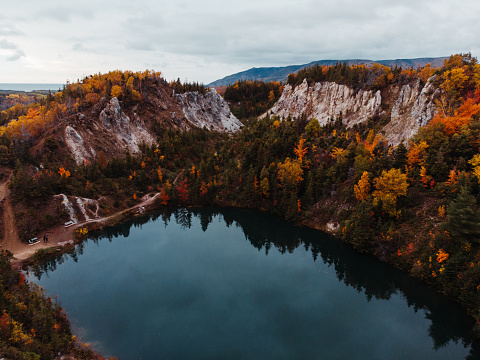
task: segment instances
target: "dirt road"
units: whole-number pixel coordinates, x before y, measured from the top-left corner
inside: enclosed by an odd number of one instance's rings
[[[13,172],[11,172],[7,179],[0,183],[0,199],[2,203],[3,211],[4,237],[0,244],[2,248],[8,250],[12,252],[16,252],[21,247],[21,243],[18,236],[17,229],[15,225],[15,220],[13,208],[11,202],[9,195],[9,190],[7,185],[11,178]]]
[[[4,237],[0,242],[1,249],[8,250],[13,253],[16,263],[21,262],[31,256],[39,249],[44,248],[59,246],[59,243],[73,240],[73,233],[75,228],[79,227],[92,222],[102,223],[114,217],[123,212],[137,209],[141,207],[143,208],[152,204],[159,195],[159,193],[153,195],[145,196],[140,203],[133,207],[107,217],[93,219],[86,222],[78,223],[67,228],[62,224],[50,229],[45,233],[37,234],[40,242],[33,245],[30,245],[20,241],[15,223],[14,211],[12,205],[7,184],[10,180],[12,173],[8,179],[0,183],[0,200],[3,199],[2,203],[3,209]],[[48,242],[43,242],[43,237],[47,233]]]

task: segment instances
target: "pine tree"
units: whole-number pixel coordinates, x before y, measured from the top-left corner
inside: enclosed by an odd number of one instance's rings
[[[452,201],[447,208],[448,220],[444,225],[445,230],[448,231],[453,240],[460,243],[471,242],[480,242],[480,214],[476,206],[475,198],[462,186],[455,200]]]

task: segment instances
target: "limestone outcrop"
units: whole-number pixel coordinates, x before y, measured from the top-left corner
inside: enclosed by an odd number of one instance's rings
[[[101,112],[99,116],[102,124],[106,129],[111,130],[116,138],[118,143],[129,148],[129,152],[136,153],[140,152],[139,145],[143,143],[151,146],[155,141],[154,137],[150,132],[146,130],[144,122],[143,122],[134,111],[133,116],[133,121],[123,112],[117,98],[114,97]]]
[[[164,87],[150,92],[143,103],[132,106],[123,106],[116,96],[109,100],[105,98],[85,113],[80,113],[71,118],[69,122],[65,124],[61,137],[65,141],[66,147],[77,164],[94,161],[103,152],[107,158],[124,155],[127,149],[132,154],[140,153],[141,144],[146,143],[149,147],[156,142],[157,133],[153,130],[159,127],[186,130],[196,127],[217,131],[232,133],[239,130],[242,126],[241,122],[232,114],[226,101],[213,89],[204,95],[194,92],[178,94],[167,93],[168,88]]]
[[[181,105],[186,119],[194,126],[211,130],[224,132],[233,132],[237,131],[242,127],[242,123],[232,114],[226,101],[213,89],[212,89],[204,95],[197,92],[189,92],[181,94],[175,94],[177,100]]]
[[[375,92],[361,90],[357,91],[347,86],[331,82],[319,82],[310,87],[305,79],[302,84],[293,89],[291,85],[287,84],[279,100],[269,112],[270,114],[286,118],[290,115],[292,118],[299,117],[303,114],[309,119],[316,118],[322,126],[326,125],[330,120],[334,120],[341,116],[344,122],[350,126],[356,123],[364,122],[381,110],[381,98],[380,91]]]
[[[426,85],[422,86],[419,79],[415,84],[409,84],[401,86],[393,86],[387,91],[391,98],[388,102],[383,98],[380,90],[375,92],[370,90],[355,90],[347,86],[331,82],[321,82],[310,85],[305,81],[295,88],[287,84],[279,100],[267,114],[285,119],[289,116],[295,118],[304,115],[309,120],[316,118],[322,126],[341,117],[344,124],[349,127],[359,123],[363,123],[376,116],[386,118],[390,115],[390,121],[383,127],[382,131],[387,141],[395,146],[403,141],[407,141],[415,134],[421,126],[425,126],[435,114],[435,106],[434,99],[440,94],[440,90],[436,89],[431,81],[427,81]]]
[[[93,150],[90,146],[86,145],[84,140],[82,136],[71,126],[67,125],[65,129],[65,142],[75,160],[76,164],[83,164],[84,160],[88,160],[94,158],[96,154],[95,150]]]
[[[91,119],[87,123],[91,126],[75,126],[67,125],[65,128],[65,141],[77,164],[81,164],[85,161],[91,161],[95,159],[99,151],[102,150],[107,153],[111,151],[118,153],[124,152],[126,148],[132,153],[136,153],[140,152],[140,145],[144,143],[151,146],[155,141],[154,136],[146,128],[144,122],[140,119],[136,113],[133,114],[134,122],[124,113],[117,98],[113,97],[99,114],[98,121]]]
[[[390,143],[396,145],[403,141],[407,141],[418,132],[419,128],[426,125],[433,117],[436,111],[434,99],[440,95],[440,90],[435,88],[432,82],[428,82],[422,89],[419,79],[414,86],[404,85],[401,89],[391,111],[391,120],[383,129],[386,140]]]

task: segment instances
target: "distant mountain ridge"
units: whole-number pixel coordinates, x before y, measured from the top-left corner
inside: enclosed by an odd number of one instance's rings
[[[266,67],[254,68],[227,76],[221,79],[214,81],[207,85],[211,87],[227,86],[239,80],[259,80],[267,82],[274,81],[286,82],[287,78],[290,73],[295,73],[304,68],[312,66],[316,64],[329,66],[344,62],[348,65],[363,64],[370,66],[375,63],[378,63],[387,66],[392,67],[396,66],[404,68],[415,68],[422,67],[429,63],[431,63],[433,67],[442,67],[445,59],[449,57],[436,57],[434,58],[397,59],[393,60],[377,60],[379,61],[361,59],[341,60],[324,60],[314,61],[310,63],[301,65],[291,65],[283,67]]]

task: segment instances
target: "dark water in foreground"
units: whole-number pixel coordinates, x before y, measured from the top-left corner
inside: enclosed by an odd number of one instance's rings
[[[454,359],[477,358],[479,344],[472,341],[471,330],[473,323],[456,304],[434,293],[415,280],[370,257],[356,253],[344,244],[320,232],[295,227],[279,219],[259,212],[239,209],[182,209],[143,217],[104,232],[76,247],[75,251],[50,260],[30,272],[30,279],[42,285],[50,296],[58,295],[60,302],[66,309],[77,334],[105,355],[128,359]]]

